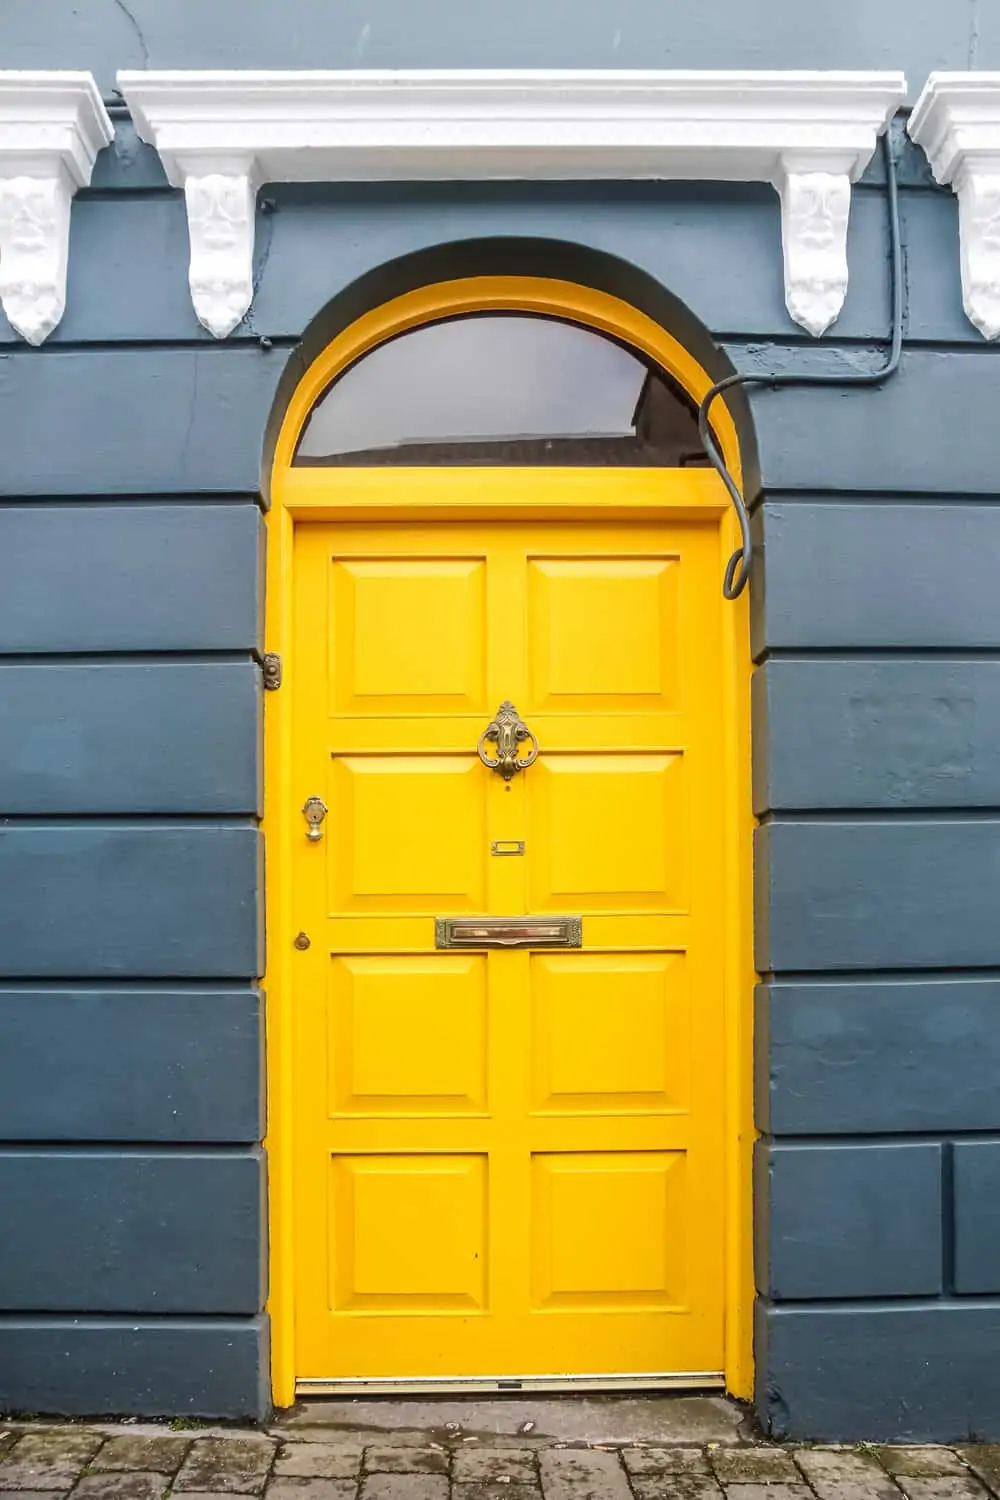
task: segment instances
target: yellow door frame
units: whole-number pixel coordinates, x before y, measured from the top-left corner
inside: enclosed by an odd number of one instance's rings
[[[292,1046],[295,918],[290,875],[291,842],[300,822],[295,804],[291,708],[295,669],[291,640],[293,530],[297,523],[340,520],[553,518],[554,512],[520,502],[507,470],[478,470],[473,491],[466,470],[408,469],[405,490],[394,488],[391,501],[376,471],[291,467],[296,443],[315,403],[338,374],[378,344],[421,324],[472,312],[507,310],[557,316],[597,329],[646,354],[698,402],[713,379],[681,344],[645,314],[612,295],[553,278],[472,277],[431,285],[394,299],[366,314],[335,338],[308,368],[290,400],[275,447],[267,524],[265,647],[283,657],[283,690],[267,695],[265,717],[265,797],[267,964],[266,978],[270,1283],[272,1394],[276,1406],[290,1406],[295,1400],[295,1333],[293,1219],[294,1168]],[[720,592],[727,680],[724,693],[726,867],[724,925],[725,963],[726,1201],[725,1372],[727,1389],[737,1397],[750,1397],[753,1383],[753,1286],[751,1156],[754,1135],[752,1085],[753,964],[752,959],[752,820],[750,791],[749,622],[746,595],[732,604],[723,600]],[[577,470],[571,517],[589,519],[718,516],[725,557],[737,543],[736,526],[722,483],[711,470],[687,471],[683,512],[671,497],[665,474],[663,501],[628,500],[628,485],[610,486],[607,474]],[[731,472],[740,477],[740,458],[735,426],[722,401],[715,403],[714,428]],[[331,495],[332,476],[341,481],[342,495]]]

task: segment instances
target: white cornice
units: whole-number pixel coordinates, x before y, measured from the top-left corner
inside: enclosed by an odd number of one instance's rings
[[[769,182],[780,192],[787,303],[793,318],[817,335],[839,314],[847,286],[846,239],[851,183],[862,173],[889,118],[906,93],[900,73],[787,72],[533,71],[122,72],[117,79],[142,139],[157,147],[170,182],[186,191],[191,232],[191,287],[199,319],[218,337],[231,332],[250,306],[255,186],[261,182],[313,181],[679,179]]]
[[[961,272],[964,308],[971,322],[989,339],[1000,337],[1000,72],[932,72],[914,108],[908,127],[910,136],[926,153],[936,182],[953,187],[958,199]]]
[[[91,73],[82,72],[0,71],[0,302],[12,326],[31,344],[40,344],[57,325],[65,307],[71,199],[78,188],[89,184],[97,152],[110,143],[114,131]]]

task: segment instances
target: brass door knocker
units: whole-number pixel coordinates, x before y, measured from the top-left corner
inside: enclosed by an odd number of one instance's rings
[[[517,772],[527,769],[536,761],[539,751],[538,740],[520,718],[516,709],[510,701],[504,701],[500,706],[494,719],[480,736],[477,747],[479,758],[486,767],[499,773],[504,780],[509,782]],[[496,746],[496,757],[487,754],[485,748],[488,743]],[[530,742],[530,748],[524,756],[518,753],[525,742]]]

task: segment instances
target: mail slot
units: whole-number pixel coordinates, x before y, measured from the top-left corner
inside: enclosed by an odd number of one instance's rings
[[[439,918],[435,923],[435,940],[437,949],[474,948],[579,948],[582,944],[582,918],[578,917],[563,917]]]

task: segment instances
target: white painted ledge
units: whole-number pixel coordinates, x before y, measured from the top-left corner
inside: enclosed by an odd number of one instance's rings
[[[930,75],[909,119],[909,135],[926,153],[936,182],[953,187],[958,199],[961,274],[964,308],[971,322],[988,340],[1000,337],[1000,72],[935,72]]]
[[[792,317],[816,336],[829,327],[841,310],[847,286],[846,240],[851,186],[873,155],[877,137],[906,93],[901,73],[630,71],[119,72],[118,82],[142,139],[157,148],[171,184],[185,189],[191,230],[190,284],[199,321],[219,338],[232,331],[251,305],[255,187],[260,182],[332,181],[681,179],[771,182],[780,194],[786,299]]]
[[[97,152],[112,141],[113,128],[92,75],[84,72],[0,71],[0,302],[12,326],[31,344],[39,345],[58,324],[65,309],[71,201],[77,189],[89,184]]]

